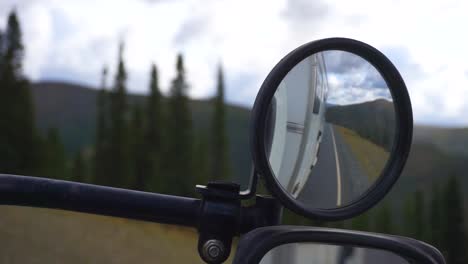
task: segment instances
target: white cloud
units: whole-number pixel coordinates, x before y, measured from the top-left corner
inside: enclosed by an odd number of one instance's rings
[[[115,66],[119,39],[124,39],[126,43],[125,56],[129,70],[129,85],[134,92],[146,92],[150,63],[156,62],[160,70],[162,87],[166,90],[174,72],[175,55],[180,51],[185,54],[188,76],[192,84],[191,95],[195,97],[209,97],[213,91],[216,65],[222,60],[226,73],[228,101],[251,105],[261,83],[272,67],[288,52],[304,42],[320,38],[335,36],[351,37],[368,43],[384,51],[400,70],[407,84],[413,104],[416,121],[443,124],[468,125],[468,77],[466,73],[468,69],[468,37],[463,34],[468,18],[465,13],[468,8],[466,1],[379,1],[367,0],[345,1],[266,1],[191,0],[169,1],[149,1],[116,0],[110,1],[71,0],[3,0],[0,4],[0,28],[4,27],[7,12],[14,6],[18,8],[27,43],[26,72],[34,80],[53,77],[68,79],[94,85],[98,85],[100,69],[103,64],[108,64],[112,70]]]

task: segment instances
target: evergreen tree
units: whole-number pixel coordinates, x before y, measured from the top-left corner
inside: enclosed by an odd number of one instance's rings
[[[351,219],[351,227],[353,230],[368,231],[369,231],[370,227],[369,214],[367,213],[365,213]]]
[[[131,171],[129,151],[129,135],[127,91],[126,86],[127,74],[123,58],[123,44],[121,44],[119,48],[119,55],[117,71],[115,79],[114,88],[111,95],[110,116],[110,147],[110,163],[111,165],[109,169],[110,185],[120,187],[129,187],[131,183],[130,175]]]
[[[89,180],[87,176],[86,162],[85,161],[84,155],[82,151],[78,152],[73,161],[73,165],[71,175],[72,173],[71,179],[72,181],[83,182],[89,182]]]
[[[188,85],[186,79],[182,54],[177,56],[176,69],[176,75],[171,84],[168,113],[168,138],[169,144],[167,150],[165,165],[167,166],[167,184],[172,189],[167,191],[180,195],[189,195],[193,193],[194,187],[192,175],[193,175],[192,147],[193,141],[193,136],[192,119],[188,104],[189,104],[187,95]]]
[[[157,68],[154,63],[151,68],[150,81],[150,94],[148,98],[147,105],[147,132],[146,134],[148,146],[149,146],[152,152],[159,152],[161,149],[162,139],[161,141],[162,133],[162,126],[163,122],[162,109],[162,96],[159,87],[159,80]]]
[[[403,235],[415,238],[414,217],[414,199],[413,201],[414,196],[410,195],[406,198],[403,209]]]
[[[144,149],[146,145],[144,138],[144,127],[142,113],[140,106],[136,105],[133,109],[133,115],[131,129],[132,133],[132,153],[131,157],[132,161],[132,178],[130,184],[131,188],[141,190],[146,190],[146,181],[145,177],[147,172],[145,166],[145,162],[147,158]]]
[[[4,39],[3,33],[4,32],[0,31],[0,80],[2,79],[1,75],[3,71],[4,59],[4,47],[3,49]],[[0,89],[1,91],[1,87],[0,85]],[[1,86],[1,82],[0,84]]]
[[[425,232],[426,223],[424,215],[424,199],[422,191],[417,191],[411,196],[407,200],[405,204],[404,213],[405,214],[404,219],[405,223],[404,224],[404,235],[409,236],[416,239],[423,240],[427,240],[428,238]]]
[[[193,154],[195,167],[194,171],[195,179],[196,183],[205,184],[207,183],[209,179],[210,165],[208,157],[209,157],[209,147],[206,136],[203,133],[197,136],[194,148],[194,152]]]
[[[146,122],[145,137],[146,143],[144,147],[145,155],[145,161],[143,165],[144,169],[146,172],[146,189],[149,191],[156,191],[160,192],[164,191],[164,184],[162,180],[163,173],[161,170],[161,158],[164,147],[163,135],[164,122],[163,113],[162,96],[159,87],[159,80],[157,68],[155,64],[151,65],[150,78],[150,94],[147,100],[145,118]]]
[[[56,128],[50,128],[48,131],[47,136],[45,140],[42,145],[42,154],[41,158],[39,175],[44,177],[58,179],[68,179],[67,161],[64,147],[61,141],[59,133]]]
[[[429,226],[428,230],[430,231],[429,242],[437,248],[441,248],[443,239],[443,228],[442,224],[444,221],[443,211],[443,207],[440,190],[438,189],[436,184],[433,184],[432,195],[430,203],[429,215],[428,220],[429,218]]]
[[[7,65],[10,69],[15,77],[22,76],[22,64],[24,53],[24,47],[22,43],[22,34],[18,18],[15,9],[8,16],[7,26],[7,30],[5,36],[5,54],[4,54]]]
[[[110,177],[110,166],[109,157],[110,153],[109,148],[109,133],[110,135],[109,126],[109,96],[106,90],[106,86],[107,74],[108,72],[107,67],[103,67],[102,74],[101,87],[97,95],[96,104],[97,111],[96,122],[96,137],[94,159],[94,183],[105,185],[109,185],[112,184]]]
[[[445,257],[448,263],[458,264],[465,263],[468,256],[466,252],[467,245],[465,228],[464,223],[464,208],[458,182],[456,177],[452,176],[449,180],[445,189],[444,196],[445,219],[446,218],[444,229],[444,237],[443,242],[445,245],[441,248],[445,249]]]
[[[417,191],[414,195],[414,222],[415,236],[414,238],[421,240],[426,240],[428,239],[426,233],[426,223],[424,215],[425,215],[424,206],[424,196],[422,192],[421,191]]]
[[[212,123],[212,178],[216,180],[230,179],[230,172],[228,154],[228,144],[226,132],[226,115],[226,109],[224,99],[224,76],[223,71],[221,66],[219,66],[217,74],[217,91],[216,95],[214,99],[214,111]]]
[[[392,234],[393,233],[393,229],[391,209],[389,205],[390,204],[384,203],[385,204],[381,205],[376,214],[374,225],[376,233],[377,232],[388,234]]]
[[[5,173],[22,174],[33,174],[37,171],[39,154],[38,149],[38,145],[39,141],[36,134],[34,120],[33,106],[29,88],[29,83],[24,77],[22,71],[22,63],[24,51],[22,40],[22,35],[19,22],[15,11],[12,11],[8,17],[6,33],[2,35],[0,75],[0,146],[0,171]]]

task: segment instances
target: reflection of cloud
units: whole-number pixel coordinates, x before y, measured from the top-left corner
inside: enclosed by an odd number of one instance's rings
[[[329,86],[328,99],[329,103],[338,104],[349,104],[373,100],[380,98],[391,100],[391,95],[384,80],[376,69],[368,62],[364,59],[352,53],[341,51],[325,51],[324,55],[328,76]]]
[[[364,59],[359,56],[353,54],[348,52],[341,51],[335,50],[325,51],[324,55],[328,72],[339,74],[343,74],[357,71],[362,68],[367,66],[369,63]]]
[[[353,104],[371,101],[382,98],[390,101],[392,100],[390,92],[388,89],[365,89],[358,87],[346,87],[344,90],[343,88],[333,89],[333,86],[329,89],[335,91],[328,94],[327,102],[333,104],[342,105]]]

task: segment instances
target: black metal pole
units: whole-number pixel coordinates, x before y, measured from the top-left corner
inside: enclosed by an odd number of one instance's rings
[[[60,209],[141,220],[170,224],[182,225],[192,227],[197,227],[199,218],[201,200],[192,198],[174,196],[101,186],[49,179],[24,176],[10,175],[0,174],[0,204],[5,205],[14,205]]]

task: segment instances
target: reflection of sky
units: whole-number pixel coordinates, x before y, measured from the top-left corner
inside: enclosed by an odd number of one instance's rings
[[[385,82],[379,73],[372,65],[362,58],[349,52],[337,51],[326,51],[324,54],[325,62],[327,69],[329,89],[328,93],[327,102],[331,104],[341,104],[339,105],[360,103],[380,99],[392,100],[390,92]]]

